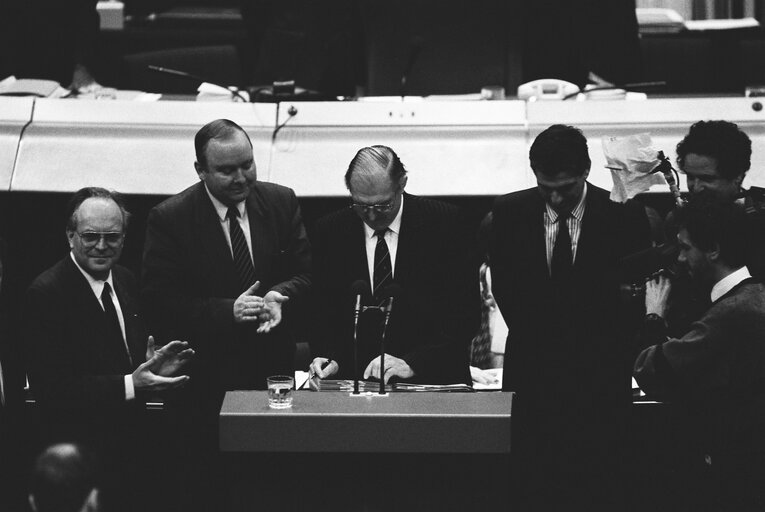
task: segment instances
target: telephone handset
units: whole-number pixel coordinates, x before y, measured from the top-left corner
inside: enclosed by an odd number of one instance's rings
[[[528,100],[533,98],[536,100],[561,100],[568,96],[578,93],[580,90],[578,86],[572,83],[563,80],[550,78],[548,79],[539,79],[519,85],[517,95],[520,100]]]

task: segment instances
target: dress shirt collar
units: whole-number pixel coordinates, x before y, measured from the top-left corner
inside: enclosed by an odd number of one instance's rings
[[[70,252],[70,256],[75,265],[85,278],[96,297],[100,300],[103,290],[105,281],[109,283],[112,290],[115,290],[111,269],[106,280],[97,280],[82,268],[75,259],[73,253]]]
[[[581,223],[585,208],[585,203],[587,192],[587,183],[585,182],[583,189],[582,195],[579,201],[571,212],[571,216],[577,221]],[[545,201],[546,211],[551,223],[553,224],[557,221],[558,217],[558,213]]]
[[[206,184],[204,186],[206,191],[212,202],[220,221],[224,223],[227,219],[227,216],[229,207],[224,204],[213,195],[209,190]],[[240,219],[246,218],[246,200],[243,200],[236,205],[237,210],[239,211],[239,215]]]
[[[400,231],[401,222],[403,209],[404,209],[404,197],[402,194],[400,207],[398,213],[394,219],[388,227],[389,230],[397,236],[399,235]],[[375,235],[375,231],[364,222],[362,221],[367,239],[373,238]]]
[[[725,277],[716,283],[711,290],[711,302],[715,302],[730,291],[736,286],[746,279],[751,278],[751,274],[749,272],[747,267],[743,266]]]

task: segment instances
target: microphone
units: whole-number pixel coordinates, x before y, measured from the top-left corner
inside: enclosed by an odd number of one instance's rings
[[[684,205],[684,201],[681,196],[681,193],[678,186],[677,171],[672,166],[669,158],[664,155],[663,151],[659,151],[657,156],[660,162],[651,172],[650,174],[661,172],[670,188],[675,200],[676,206],[680,207]]]
[[[147,65],[148,69],[159,73],[178,77],[194,81],[205,82],[221,87],[230,91],[233,97],[238,98],[242,102],[249,103],[249,100],[242,96],[239,89],[234,86],[226,87],[205,78],[186,72],[177,70],[154,65]]]
[[[384,321],[380,345],[380,379],[379,394],[384,396],[385,392],[384,374],[385,368],[384,362],[385,354],[385,341],[390,318],[393,307],[394,299],[401,294],[402,289],[401,286],[395,283],[391,283],[385,287],[382,293],[382,297],[387,297],[387,301],[383,309],[385,313]]]
[[[358,325],[361,309],[362,311],[362,297],[369,288],[369,284],[362,280],[357,280],[352,284],[351,289],[352,294],[355,296],[354,319],[353,336],[353,351],[354,359],[353,363],[354,373],[354,386],[353,395],[359,395],[359,379],[358,356]]]
[[[400,79],[400,95],[403,101],[405,96],[408,77],[412,70],[418,58],[424,42],[424,38],[421,36],[416,36],[411,39],[411,45],[408,60]]]

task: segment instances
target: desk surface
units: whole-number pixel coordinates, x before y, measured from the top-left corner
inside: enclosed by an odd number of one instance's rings
[[[220,416],[220,446],[223,451],[238,452],[448,453],[509,453],[512,394],[499,392],[483,393],[394,393],[384,397],[352,397],[342,392],[296,392],[292,409],[270,410],[267,405],[267,394],[263,391],[233,391],[226,394]]]

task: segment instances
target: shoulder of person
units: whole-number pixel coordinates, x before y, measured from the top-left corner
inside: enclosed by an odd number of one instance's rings
[[[70,269],[66,269],[68,264],[67,259],[71,258],[68,254],[52,266],[48,268],[38,275],[32,282],[28,288],[28,292],[35,292],[50,291],[64,288],[66,277]]]
[[[284,199],[291,200],[296,197],[294,190],[288,187],[270,182],[257,181],[254,187],[254,192],[267,200],[273,198],[273,199],[284,200]]]
[[[543,201],[537,188],[534,187],[513,192],[503,195],[497,197],[494,201],[492,210],[495,216],[504,212],[519,209],[523,209],[532,206],[538,201]]]
[[[315,221],[314,226],[316,231],[323,234],[334,233],[336,232],[338,226],[349,226],[361,221],[351,209],[347,207],[345,207],[322,216]],[[347,234],[337,232],[338,235],[343,236],[347,236]]]
[[[422,197],[414,195],[406,194],[404,200],[404,210],[410,209],[416,213],[430,213],[447,216],[457,216],[462,212],[462,208],[454,204],[429,198]]]
[[[182,191],[164,200],[152,208],[152,212],[163,212],[161,213],[176,211],[186,208],[191,208],[194,194],[198,194],[205,191],[204,190],[202,182],[198,182]]]

